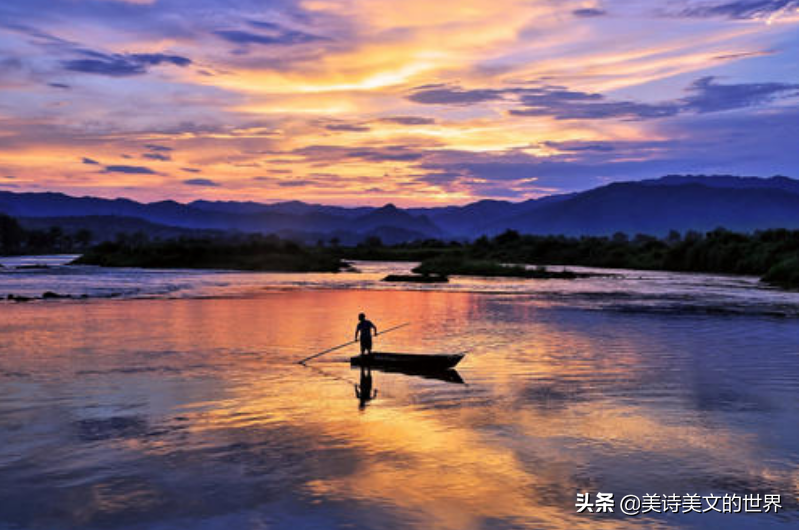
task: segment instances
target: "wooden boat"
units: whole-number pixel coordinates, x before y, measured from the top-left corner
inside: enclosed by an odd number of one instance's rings
[[[412,369],[418,371],[442,371],[454,368],[463,358],[465,354],[419,354],[397,353],[374,352],[372,355],[351,357],[350,361],[352,366],[389,367],[401,367],[407,369]]]

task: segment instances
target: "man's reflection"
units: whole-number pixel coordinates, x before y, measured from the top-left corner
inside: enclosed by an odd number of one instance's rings
[[[377,389],[373,389],[373,380],[370,367],[366,366],[361,366],[360,371],[360,383],[354,385],[356,397],[359,399],[359,408],[364,409],[369,401],[376,398],[378,392]]]

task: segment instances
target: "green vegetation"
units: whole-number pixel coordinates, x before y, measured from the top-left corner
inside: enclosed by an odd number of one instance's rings
[[[799,230],[775,229],[746,234],[732,232],[720,228],[704,234],[693,232],[682,234],[673,232],[663,239],[639,234],[633,237],[619,233],[609,237],[532,236],[507,231],[493,238],[481,237],[472,242],[428,240],[387,246],[374,237],[355,247],[327,246],[304,246],[272,236],[226,234],[151,240],[143,234],[119,235],[116,240],[91,247],[92,233],[85,229],[70,234],[57,226],[46,230],[26,230],[13,218],[0,214],[0,255],[85,252],[77,262],[86,264],[159,268],[199,268],[299,272],[338,271],[346,267],[344,260],[417,261],[422,263],[413,271],[418,275],[390,278],[385,281],[437,281],[448,275],[499,276],[530,278],[574,278],[582,275],[570,271],[556,272],[547,270],[540,265],[559,265],[757,275],[765,282],[782,288],[799,289]],[[532,269],[523,265],[539,265]]]
[[[149,241],[145,238],[120,237],[116,242],[103,243],[92,248],[74,263],[114,267],[221,269],[257,271],[292,272],[338,272],[347,266],[339,257],[323,250],[306,247],[272,236],[249,235],[226,238],[184,238],[161,241]]]
[[[779,262],[768,270],[762,280],[767,283],[785,288],[794,289],[799,289],[799,257],[795,256]]]
[[[65,232],[61,227],[53,226],[46,230],[27,230],[22,227],[17,220],[0,212],[0,255],[23,255],[66,253],[77,253],[86,250],[91,244],[93,236],[89,230],[83,229],[72,232]]]
[[[629,236],[619,233],[609,237],[523,236],[514,231],[508,231],[493,238],[481,237],[471,243],[443,242],[432,240],[385,247],[375,244],[340,250],[343,257],[362,260],[379,259],[414,261],[422,260],[422,264],[415,272],[493,276],[511,276],[536,277],[532,271],[520,271],[521,267],[503,266],[503,263],[585,266],[592,267],[758,275],[764,282],[784,288],[799,289],[799,230],[774,229],[747,234],[735,233],[720,228],[705,234],[690,232],[683,235],[674,231],[663,239],[645,235]]]

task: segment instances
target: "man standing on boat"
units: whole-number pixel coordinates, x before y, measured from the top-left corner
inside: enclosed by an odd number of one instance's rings
[[[372,355],[372,331],[376,337],[377,333],[377,328],[371,321],[367,320],[364,313],[361,313],[357,316],[359,321],[356,327],[355,336],[356,342],[360,336],[361,355]]]

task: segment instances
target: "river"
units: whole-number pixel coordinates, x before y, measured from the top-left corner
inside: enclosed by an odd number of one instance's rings
[[[0,295],[38,297],[48,290],[75,298],[0,303],[0,528],[194,529],[267,528],[448,529],[795,528],[799,522],[799,294],[763,287],[756,278],[613,270],[593,278],[570,280],[455,279],[448,285],[385,284],[379,281],[385,274],[406,272],[412,265],[397,263],[355,263],[359,272],[302,275],[211,271],[152,271],[71,266],[57,257],[0,258]],[[355,347],[341,349],[302,367],[296,360],[351,339],[360,310],[383,329],[405,322],[411,325],[376,339],[377,350],[426,353],[467,352],[455,378],[430,378],[372,371],[373,400],[361,402],[354,389],[366,381],[347,362]],[[613,513],[577,513],[577,493],[627,495],[780,494],[779,513],[684,513],[624,515],[617,503]]]

